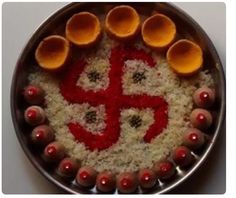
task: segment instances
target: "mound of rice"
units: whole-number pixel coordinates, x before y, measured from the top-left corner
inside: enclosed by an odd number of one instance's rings
[[[105,106],[102,104],[97,107],[91,107],[88,103],[78,104],[71,104],[64,99],[59,90],[59,80],[45,72],[39,71],[33,73],[28,77],[31,84],[41,86],[45,91],[46,95],[45,99],[46,103],[45,111],[51,126],[55,132],[56,139],[65,146],[68,155],[81,161],[82,165],[86,165],[94,167],[97,171],[110,170],[115,172],[132,171],[136,171],[141,168],[148,168],[152,167],[154,162],[167,157],[173,149],[182,143],[182,136],[185,130],[190,127],[189,116],[193,107],[192,94],[199,86],[213,86],[213,79],[205,70],[190,79],[179,78],[169,67],[164,57],[159,57],[155,54],[152,54],[157,63],[155,67],[151,68],[147,66],[144,62],[136,60],[126,60],[124,68],[124,76],[122,77],[123,89],[123,94],[127,95],[140,94],[144,93],[155,96],[163,96],[168,103],[168,116],[169,118],[167,128],[149,144],[143,142],[143,137],[148,128],[154,121],[152,109],[136,109],[131,107],[130,109],[121,109],[120,117],[121,133],[118,142],[108,149],[100,151],[91,151],[86,148],[84,144],[76,141],[66,125],[72,121],[77,122],[86,129],[92,133],[101,133],[106,126],[105,119],[106,119]],[[109,70],[109,63],[108,59],[110,50],[115,44],[105,35],[97,51],[90,54],[84,54],[88,63],[84,71],[80,76],[76,84],[86,90],[91,90],[98,91],[106,88],[109,84],[108,74]],[[130,127],[129,118],[134,115],[138,115],[142,119],[142,124],[138,128]],[[84,121],[85,114],[90,111],[95,111],[97,116],[96,122],[88,124]],[[95,70],[100,73],[100,78],[98,82],[90,82],[86,74]],[[139,83],[133,83],[132,77],[135,72],[143,72],[146,77]],[[135,47],[147,49],[140,43]]]

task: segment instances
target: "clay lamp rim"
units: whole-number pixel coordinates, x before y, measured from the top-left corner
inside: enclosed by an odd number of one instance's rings
[[[101,25],[99,20],[97,16],[90,12],[83,11],[85,12],[80,12],[75,14],[67,21],[65,30],[66,38],[72,43],[79,47],[89,47],[94,44],[99,40],[101,33]]]
[[[158,13],[149,17],[143,22],[142,29],[141,31],[143,40],[145,44],[154,49],[160,49],[160,50],[164,49],[170,45],[175,40],[176,36],[176,26],[174,22],[167,16],[163,14]],[[165,35],[164,37],[161,35]],[[155,30],[155,31],[152,30],[156,29]],[[156,33],[160,32],[159,33],[159,34]],[[168,34],[168,39],[167,37]]]
[[[65,38],[59,35],[51,35],[49,36],[44,38],[39,44],[35,52],[35,58],[39,65],[43,68],[47,70],[55,70],[61,68],[65,64],[67,60],[69,55],[70,49],[69,41]]]
[[[203,60],[203,54],[202,50],[199,45],[187,39],[181,39],[176,42],[168,49],[167,54],[167,60],[171,68],[178,74],[184,76],[188,76],[192,75],[196,73],[202,68]]]
[[[127,5],[119,5],[121,6],[117,6],[111,9],[106,16],[105,21],[105,23],[106,31],[111,35],[117,39],[123,40],[128,39],[133,37],[137,34],[140,29],[140,24],[141,22],[140,17],[136,10],[132,7]],[[123,14],[127,14],[126,19],[129,23],[129,26],[132,26],[132,28],[129,28],[129,31],[127,31],[127,27],[123,32],[115,26],[117,21],[115,21],[125,15]]]

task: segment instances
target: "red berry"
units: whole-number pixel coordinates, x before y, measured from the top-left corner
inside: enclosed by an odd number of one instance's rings
[[[187,147],[183,146],[179,146],[181,147],[176,148],[173,153],[173,159],[177,165],[181,166],[179,167],[184,167],[188,166],[193,162],[193,158],[190,151]]]
[[[84,187],[91,188],[95,185],[96,181],[97,173],[94,169],[90,167],[84,166],[85,167],[81,167],[77,173],[76,178],[77,183],[82,186]]]
[[[140,169],[139,172],[138,177],[140,185],[142,188],[146,188],[146,189],[154,187],[156,183],[156,176],[155,172],[151,169],[150,169],[144,168],[146,169]]]
[[[108,184],[109,180],[107,177],[102,177],[100,180],[100,184],[106,186]]]
[[[44,150],[44,159],[49,162],[55,162],[59,161],[64,158],[65,154],[65,149],[63,145],[58,142],[54,141],[56,142],[53,142],[47,145],[45,149]]]
[[[193,127],[201,130],[205,130],[209,128],[212,124],[213,120],[212,116],[210,112],[204,109],[198,108],[197,108],[193,110],[190,115],[190,121]]]
[[[24,97],[26,101],[30,104],[32,104],[37,105],[42,103],[44,99],[44,91],[40,88],[35,86],[29,85],[29,86],[25,88],[24,93]]]
[[[40,125],[36,127],[35,127],[32,132],[31,134],[31,138],[32,142],[33,143],[39,146],[44,146],[53,141],[55,136],[54,137],[54,132],[51,127],[50,127],[46,125]]]
[[[183,145],[188,147],[189,148],[193,150],[196,150],[202,147],[205,142],[204,134],[199,130],[195,128],[191,128],[187,130],[184,135],[183,140]]]
[[[104,171],[99,173],[96,179],[96,186],[99,191],[107,193],[112,191],[115,190],[116,184],[115,176],[112,172],[106,171]]]
[[[37,89],[34,87],[32,86],[27,89],[26,90],[27,93],[29,97],[34,97],[37,93]]]
[[[178,150],[178,152],[176,153],[176,157],[180,160],[182,160],[186,158],[186,154],[187,155],[185,150],[183,149],[182,149]]]
[[[190,133],[188,139],[193,142],[198,142],[199,140],[198,134],[193,132],[194,133]]]
[[[37,114],[36,110],[32,109],[29,109],[26,114],[27,118],[31,121],[32,121],[36,120],[37,116]]]
[[[211,107],[214,103],[215,99],[215,94],[214,90],[211,89],[207,87],[202,87],[198,89],[194,92],[193,96],[193,100],[194,102],[198,107],[207,108]]]
[[[31,106],[27,108],[24,113],[24,118],[27,123],[33,126],[41,124],[45,121],[46,118],[44,110],[39,106]]]
[[[171,178],[175,173],[175,167],[173,163],[168,160],[164,160],[166,161],[161,161],[154,164],[153,170],[156,172],[157,176],[159,179],[163,179],[165,180]]]
[[[206,121],[206,118],[204,114],[200,113],[199,113],[196,118],[198,122],[203,123],[207,122]]]
[[[129,172],[123,172],[125,173],[120,173],[117,178],[117,187],[119,192],[124,193],[132,193],[137,189],[138,185],[138,178],[137,178],[135,173]]]
[[[89,177],[90,176],[88,172],[87,171],[83,171],[79,174],[80,178],[80,179],[85,180],[87,180]]]
[[[172,164],[168,162],[163,162],[165,163],[160,164],[160,171],[165,174],[166,173],[172,169],[173,167],[173,165]]]
[[[123,188],[128,189],[131,187],[132,187],[132,181],[131,180],[127,178],[123,178],[120,182]]]
[[[150,181],[151,177],[152,176],[148,173],[144,173],[141,178],[141,181],[145,183]]]
[[[44,132],[43,130],[38,130],[35,135],[36,140],[40,141],[44,140],[45,137]]]
[[[72,171],[73,167],[71,163],[69,162],[65,162],[62,167],[64,172],[69,173]]]
[[[64,159],[60,161],[57,171],[58,174],[63,177],[71,178],[72,176],[74,177],[79,167],[79,163],[73,159],[71,158],[64,158]]]
[[[201,101],[203,102],[207,102],[209,99],[209,93],[205,91],[204,91],[202,92],[201,92],[199,96]]]
[[[54,146],[51,146],[47,147],[46,151],[49,156],[55,156],[57,152],[57,150]]]

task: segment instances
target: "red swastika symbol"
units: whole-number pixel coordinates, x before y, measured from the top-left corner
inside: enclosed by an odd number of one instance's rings
[[[84,144],[91,150],[102,150],[110,147],[118,141],[120,134],[120,122],[119,124],[120,110],[122,109],[134,107],[139,109],[150,108],[154,109],[154,122],[148,129],[143,138],[144,142],[150,143],[153,138],[160,134],[167,125],[168,121],[167,109],[168,105],[164,98],[159,96],[150,96],[145,94],[139,95],[122,95],[122,79],[124,62],[127,60],[142,60],[146,62],[148,66],[153,67],[155,63],[151,56],[142,50],[138,50],[134,48],[129,48],[117,47],[112,49],[109,61],[111,67],[108,76],[110,81],[107,89],[96,92],[91,90],[87,91],[76,85],[78,78],[86,66],[86,62],[84,60],[80,60],[73,64],[69,68],[66,72],[60,84],[60,89],[61,93],[66,100],[72,103],[82,103],[86,102],[93,106],[104,104],[105,106],[107,118],[106,119],[106,127],[102,133],[94,134],[86,130],[78,123],[69,122],[68,126],[70,131],[74,136],[76,140]]]

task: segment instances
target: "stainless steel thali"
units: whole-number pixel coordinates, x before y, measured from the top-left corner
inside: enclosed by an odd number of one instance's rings
[[[29,134],[30,128],[25,123],[23,119],[23,112],[25,108],[24,102],[20,93],[22,89],[27,83],[27,76],[30,71],[27,67],[27,65],[34,63],[34,52],[40,40],[46,36],[53,34],[61,33],[65,27],[65,23],[73,14],[84,10],[93,12],[98,14],[104,12],[107,6],[114,5],[119,3],[72,3],[62,8],[50,17],[38,28],[30,39],[19,57],[15,70],[12,82],[11,93],[11,104],[12,116],[17,136],[24,151],[32,163],[48,180],[70,193],[97,193],[95,188],[90,191],[85,190],[78,187],[75,182],[69,182],[64,180],[57,175],[52,167],[48,166],[41,158],[39,153],[31,145],[29,141]],[[225,80],[222,65],[214,46],[207,35],[199,25],[189,16],[181,10],[169,3],[129,3],[133,6],[142,14],[156,10],[171,17],[176,24],[178,32],[186,38],[190,38],[198,43],[204,51],[204,63],[211,72],[216,83],[216,91],[217,99],[214,111],[215,121],[210,134],[209,133],[211,139],[204,149],[204,151],[195,156],[197,160],[193,166],[186,170],[178,170],[177,177],[173,180],[166,183],[161,183],[154,191],[144,192],[140,190],[136,193],[165,193],[172,189],[184,181],[194,173],[203,163],[214,146],[216,139],[222,128],[225,117],[225,107],[226,103],[225,96]]]

